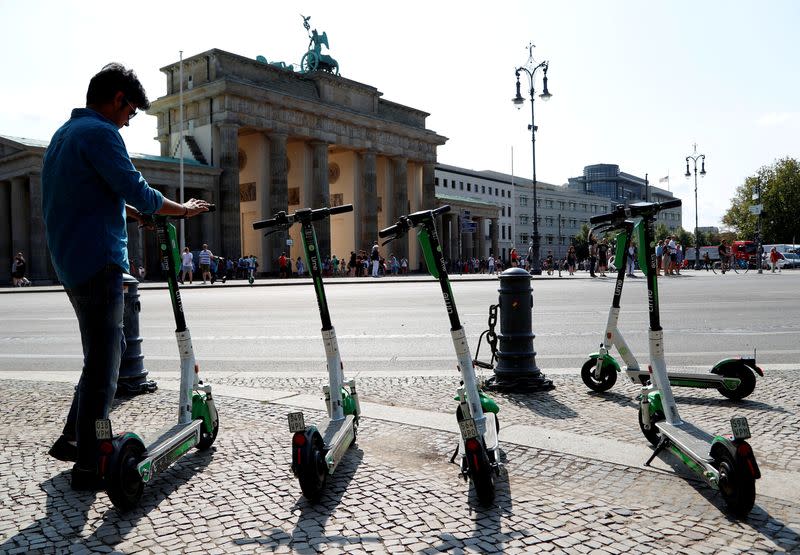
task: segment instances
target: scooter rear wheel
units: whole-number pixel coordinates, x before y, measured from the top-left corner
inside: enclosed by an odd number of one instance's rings
[[[585,362],[581,370],[581,376],[585,385],[595,392],[604,392],[610,389],[616,383],[617,377],[617,373],[615,369],[608,364],[603,366],[599,380],[595,375],[595,368],[597,365],[597,358],[591,358]]]
[[[138,505],[143,493],[144,484],[138,471],[137,466],[144,452],[144,447],[136,441],[127,441],[122,445],[113,465],[106,474],[107,493],[113,505],[121,512],[130,511]]]
[[[732,390],[728,389],[722,385],[717,388],[720,394],[732,400],[741,400],[748,396],[754,391],[756,383],[756,379],[752,370],[743,364],[726,364],[718,372],[725,377],[739,378],[740,382],[739,386]]]
[[[656,422],[664,420],[664,414],[660,411],[655,411],[650,417],[651,426],[649,430],[645,428],[642,416],[642,411],[641,406],[638,412],[638,420],[640,428],[643,434],[653,446],[657,446],[659,443],[662,436],[655,425]]]
[[[752,509],[755,499],[755,478],[745,469],[743,464],[737,463],[736,459],[726,450],[719,450],[715,457],[715,465],[719,471],[719,489],[728,507],[736,517],[745,517]]]
[[[481,442],[481,449],[476,453],[467,452],[466,455],[468,473],[474,487],[476,495],[481,505],[485,507],[491,506],[495,497],[495,472],[490,463],[486,449]]]
[[[301,490],[304,496],[313,503],[319,502],[326,483],[328,474],[328,470],[324,455],[323,449],[319,442],[316,441],[309,444],[308,448],[304,452],[305,457],[302,463],[298,474]]]

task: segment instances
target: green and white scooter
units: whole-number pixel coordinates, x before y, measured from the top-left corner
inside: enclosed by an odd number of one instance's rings
[[[663,330],[660,323],[659,301],[657,285],[654,228],[656,216],[661,210],[681,206],[681,201],[677,199],[661,203],[643,203],[616,206],[612,212],[590,218],[592,225],[609,222],[612,228],[627,226],[626,220],[639,217],[643,220],[640,245],[650,253],[646,266],[649,315],[649,342],[651,385],[643,386],[639,409],[639,424],[644,435],[656,448],[645,465],[649,465],[656,456],[665,449],[669,449],[690,469],[696,473],[712,487],[720,491],[730,511],[738,517],[745,517],[752,509],[755,498],[755,480],[760,478],[760,471],[752,449],[745,439],[751,437],[747,418],[738,416],[730,419],[732,434],[712,434],[681,418],[672,391],[665,363]]]
[[[412,228],[417,228],[417,235],[429,272],[439,281],[451,326],[451,333],[463,385],[457,389],[458,406],[456,410],[456,418],[461,432],[459,444],[452,461],[460,454],[461,473],[465,480],[471,479],[480,502],[484,505],[491,505],[495,495],[495,477],[500,474],[499,445],[498,441],[499,423],[496,415],[499,409],[494,401],[479,391],[473,360],[470,354],[465,331],[460,321],[435,223],[435,217],[451,210],[447,204],[434,210],[422,211],[400,217],[397,223],[379,232],[379,237],[388,239],[384,244],[403,236]]]
[[[597,392],[608,391],[616,382],[618,373],[624,372],[633,383],[644,385],[650,381],[649,372],[641,367],[626,342],[618,326],[621,296],[629,257],[628,250],[633,236],[638,234],[638,244],[643,246],[643,221],[625,220],[619,223],[605,222],[591,229],[590,234],[594,235],[613,230],[620,230],[616,237],[617,244],[615,261],[619,261],[617,278],[604,335],[598,352],[591,353],[581,369],[581,377],[586,386]],[[668,377],[671,387],[715,388],[724,396],[733,400],[741,400],[752,393],[756,384],[755,373],[763,377],[763,370],[756,365],[756,360],[754,355],[752,358],[728,358],[718,361],[708,373],[686,372],[669,372]],[[647,248],[638,249],[640,269],[647,270]],[[612,346],[616,348],[626,367],[621,368],[620,363],[610,354]]]
[[[333,215],[353,211],[352,204],[334,207],[315,209],[305,208],[288,215],[282,211],[275,214],[273,218],[253,223],[253,229],[275,228],[267,234],[288,229],[296,223],[301,223],[301,236],[306,259],[313,283],[322,324],[322,336],[326,355],[329,380],[329,385],[323,388],[329,417],[329,421],[324,426],[306,425],[302,411],[288,414],[289,429],[292,434],[292,471],[299,481],[302,493],[309,501],[316,502],[320,499],[329,475],[333,475],[337,466],[350,446],[355,444],[360,413],[360,407],[354,379],[345,380],[336,335],[331,320],[322,277],[322,263],[313,222]]]
[[[162,270],[166,275],[176,326],[176,334],[180,359],[180,383],[177,424],[159,433],[149,442],[131,431],[113,435],[110,419],[96,420],[96,431],[100,456],[98,467],[111,502],[119,511],[129,511],[139,504],[145,485],[194,447],[203,450],[210,448],[217,436],[219,428],[219,419],[212,396],[211,387],[200,379],[199,367],[195,359],[189,331],[187,327],[177,277],[180,270],[180,252],[175,229],[166,216],[154,215],[152,219],[156,229]],[[215,210],[212,204],[208,211]]]

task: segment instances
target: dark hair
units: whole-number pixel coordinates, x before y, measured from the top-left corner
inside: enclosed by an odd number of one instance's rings
[[[145,91],[134,71],[114,62],[106,65],[91,80],[87,91],[86,100],[87,105],[98,105],[107,103],[113,100],[117,92],[122,92],[128,102],[140,109],[145,110],[151,106]]]

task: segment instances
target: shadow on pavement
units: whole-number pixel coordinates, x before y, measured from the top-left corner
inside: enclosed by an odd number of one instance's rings
[[[153,510],[165,499],[195,477],[211,462],[213,448],[208,451],[195,453],[179,461],[145,489],[140,506],[132,511],[122,514],[112,507],[102,516],[103,522],[89,535],[82,534],[87,523],[89,511],[97,499],[105,496],[105,492],[76,492],[71,489],[69,476],[71,471],[66,470],[38,485],[47,494],[46,515],[0,544],[0,553],[7,553],[12,550],[24,548],[27,553],[39,551],[43,553],[68,552],[70,545],[76,544],[85,546],[91,549],[103,546],[110,551],[130,532],[135,529],[139,520]]]
[[[528,410],[549,418],[566,419],[577,418],[578,414],[570,407],[562,403],[553,397],[547,392],[538,392],[529,394],[511,394],[495,393],[496,397],[500,397],[513,406]]]
[[[344,535],[324,535],[325,523],[335,511],[338,506],[363,459],[363,452],[357,445],[350,448],[337,467],[333,476],[329,476],[321,499],[318,504],[313,504],[300,494],[300,487],[294,479],[298,497],[294,505],[290,510],[301,510],[295,528],[290,534],[279,528],[275,528],[260,537],[246,537],[234,539],[232,543],[237,546],[258,545],[262,549],[272,550],[283,545],[299,550],[313,550],[315,545],[323,543],[349,547],[351,542]],[[361,542],[380,544],[382,540],[376,535],[360,535]]]
[[[678,475],[691,484],[700,495],[732,523],[737,523],[751,527],[754,531],[776,543],[788,552],[795,552],[792,550],[800,547],[800,533],[790,527],[785,523],[773,517],[763,508],[758,503],[758,493],[756,499],[756,503],[748,516],[744,519],[739,519],[731,515],[721,494],[695,475],[672,453],[665,451],[658,455],[659,459],[666,464]],[[758,481],[756,481],[756,489],[758,489]]]

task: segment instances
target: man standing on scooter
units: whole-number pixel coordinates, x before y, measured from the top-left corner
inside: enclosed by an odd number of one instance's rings
[[[142,223],[144,213],[191,217],[209,210],[207,201],[192,199],[182,205],[164,198],[159,191],[152,189],[133,165],[119,131],[140,111],[151,106],[135,72],[113,62],[105,67],[89,83],[85,108],[74,109],[69,120],[55,133],[44,156],[42,174],[42,204],[47,240],[55,270],[75,310],[81,335],[84,359],[82,372],[62,434],[48,453],[59,460],[74,462],[71,485],[74,490],[94,490],[102,488],[97,472],[97,448],[95,420],[108,418],[115,393],[124,341],[122,272],[130,272],[127,249],[126,215]]]

